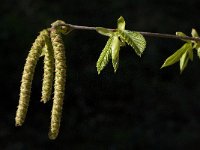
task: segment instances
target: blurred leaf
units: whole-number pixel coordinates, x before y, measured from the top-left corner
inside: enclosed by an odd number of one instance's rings
[[[182,32],[176,32],[176,35],[182,37],[186,37],[187,35]],[[180,40],[187,42],[192,42],[190,40],[182,39]]]
[[[197,50],[197,54],[200,59],[200,46],[196,48]]]
[[[193,61],[193,50],[191,46],[191,50],[190,48],[187,52],[190,60]]]
[[[176,35],[179,36],[184,36],[182,37],[187,36],[187,35],[182,32],[176,32]]]
[[[185,43],[184,45],[173,54],[167,58],[161,68],[169,66],[179,61],[183,54],[187,51],[191,49],[192,49],[192,44],[190,43]]]
[[[197,50],[197,54],[200,59],[200,42],[194,41],[193,48],[195,48]],[[192,36],[193,37],[199,38],[199,36],[196,30],[194,29],[193,28],[191,32]]]
[[[125,21],[123,17],[122,16],[118,19],[117,26],[119,30],[124,30],[125,28]]]
[[[196,30],[193,28],[191,32],[192,37],[199,37],[199,36]]]
[[[113,35],[113,32],[112,31],[102,27],[96,27],[96,31],[100,34],[102,35],[109,36],[109,37]]]
[[[186,67],[188,63],[189,57],[188,59],[187,51],[181,56],[180,61],[180,70],[181,74]]]
[[[125,30],[124,31],[120,30],[118,30],[119,35],[122,41],[124,41],[133,48],[138,56],[142,56],[141,55],[146,47],[146,41],[144,37],[138,32],[129,31]]]
[[[111,44],[112,56],[112,62],[114,70],[114,72],[116,72],[118,68],[119,62],[119,55],[120,45],[120,41],[117,35],[113,37],[113,40]]]

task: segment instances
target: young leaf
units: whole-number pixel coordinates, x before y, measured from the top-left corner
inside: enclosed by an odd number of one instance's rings
[[[195,41],[193,45],[193,48],[197,50],[197,54],[200,59],[200,42]],[[199,38],[199,36],[196,30],[194,29],[193,28],[191,33],[193,38],[194,37]]]
[[[190,48],[187,52],[190,60],[193,61],[193,50],[191,46],[191,50]]]
[[[125,21],[123,17],[121,16],[118,20],[117,24],[117,28],[120,30],[124,30],[125,28]]]
[[[188,63],[189,57],[188,59],[187,51],[181,56],[180,61],[180,70],[181,74],[186,67]]]
[[[193,47],[193,48],[197,50],[197,54],[200,59],[200,42],[196,42],[195,40]],[[193,28],[191,33],[193,38],[194,37],[199,38],[199,36],[196,30],[194,29]]]
[[[191,33],[192,37],[199,37],[199,36],[196,30],[193,28]]]
[[[187,36],[187,35],[182,32],[176,32],[176,35],[179,36],[184,36],[182,37]]]
[[[194,48],[197,50],[197,54],[200,59],[200,43],[195,43],[193,47]]]
[[[114,67],[114,72],[116,72],[118,68],[119,62],[119,56],[120,44],[120,40],[119,40],[117,35],[116,34],[113,38],[113,40],[111,44],[112,59],[113,69]]]
[[[146,41],[144,37],[138,32],[129,31],[125,30],[124,31],[120,30],[118,30],[119,35],[121,39],[121,41],[124,41],[133,48],[138,56],[142,56],[141,55],[146,47]]]
[[[187,35],[182,32],[176,32],[176,35],[182,37],[186,37]],[[192,42],[190,40],[180,39],[183,41],[188,42]]]
[[[192,49],[192,44],[190,43],[185,43],[184,45],[173,54],[167,58],[161,68],[169,66],[179,61],[182,55],[188,50]]]
[[[110,58],[111,58],[111,49],[113,38],[113,36],[109,38],[106,44],[106,45],[102,51],[98,60],[96,64],[97,70],[99,75],[100,73],[108,63]]]
[[[200,59],[200,46],[196,48],[197,50],[197,54]]]
[[[109,37],[113,35],[113,32],[112,31],[102,27],[96,27],[96,31],[100,34],[104,35],[105,36],[109,36]]]

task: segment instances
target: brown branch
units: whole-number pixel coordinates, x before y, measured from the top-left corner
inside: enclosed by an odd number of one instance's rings
[[[190,40],[198,42],[200,42],[200,38],[187,36],[181,36],[169,34],[155,33],[149,32],[145,32],[135,31],[140,33],[144,36],[153,37],[164,38],[173,39],[186,40]],[[71,30],[95,30],[96,32],[96,27],[82,26],[78,25],[66,24],[60,24],[66,26],[67,26],[71,28]],[[107,28],[108,30],[115,31],[116,29]]]

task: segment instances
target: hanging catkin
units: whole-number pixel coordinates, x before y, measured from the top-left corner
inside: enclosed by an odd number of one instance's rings
[[[51,139],[55,139],[57,136],[59,132],[61,118],[62,112],[63,102],[65,89],[66,73],[66,62],[64,44],[61,36],[61,32],[58,32],[60,31],[53,28],[52,27],[51,34],[51,39],[53,47],[54,52],[55,64],[55,74],[54,93],[53,104],[52,108],[51,121],[49,134],[49,138]]]
[[[15,121],[15,125],[17,126],[21,126],[23,123],[26,117],[28,106],[29,105],[31,89],[32,81],[36,65],[39,58],[41,54],[41,51],[45,44],[45,38],[48,34],[48,30],[44,30],[40,32],[40,34],[36,39],[31,48],[27,57],[22,77],[20,91],[19,103],[16,114]]]
[[[50,37],[50,32],[47,37],[46,35],[45,42],[46,42],[45,44],[45,48],[43,49],[44,61],[44,73],[43,77],[42,92],[42,96],[41,101],[45,103],[50,99],[52,91],[53,80],[54,76],[54,58],[53,49]]]

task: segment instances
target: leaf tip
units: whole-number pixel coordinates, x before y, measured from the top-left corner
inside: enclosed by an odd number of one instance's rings
[[[117,68],[114,68],[114,72],[116,75],[117,69]]]
[[[102,69],[97,66],[97,72],[99,76],[100,74],[102,70]]]
[[[168,66],[165,61],[160,68],[161,69],[162,69]]]
[[[160,68],[161,69],[163,69],[165,67],[164,63]]]
[[[120,30],[124,30],[125,28],[125,23],[126,25],[124,18],[121,16],[120,16],[117,21],[117,26],[119,27],[116,27]]]
[[[192,28],[192,29],[191,33],[192,37],[199,37],[198,33],[197,33],[196,29]]]
[[[122,16],[121,15],[118,19],[118,21],[124,21],[124,17]]]

